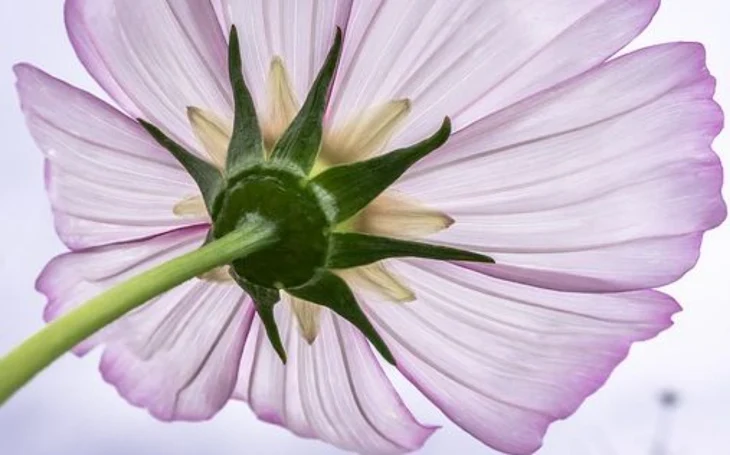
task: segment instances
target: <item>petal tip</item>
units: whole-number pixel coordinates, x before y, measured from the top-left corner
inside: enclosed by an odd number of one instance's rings
[[[12,70],[16,77],[19,78],[23,77],[26,73],[31,72],[38,69],[30,63],[26,62],[18,62],[12,66]]]
[[[122,364],[126,363],[124,357],[123,346],[115,346],[120,352],[113,352],[111,347],[106,348],[101,358],[98,368],[103,380],[113,387],[121,398],[131,405],[145,410],[156,419],[163,422],[173,422],[177,421],[190,422],[202,422],[212,419],[228,400],[226,400],[220,405],[205,406],[194,410],[179,405],[177,398],[171,405],[161,401],[159,394],[141,390],[134,380],[130,380],[124,376],[135,369],[125,369]],[[141,362],[138,358],[133,360]],[[127,356],[133,356],[129,352]]]

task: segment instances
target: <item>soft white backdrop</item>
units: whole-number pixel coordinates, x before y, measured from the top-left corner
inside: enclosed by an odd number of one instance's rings
[[[604,389],[589,399],[575,416],[552,427],[541,455],[651,455],[651,441],[658,417],[658,392],[666,387],[678,390],[682,400],[674,416],[669,455],[730,455],[730,223],[707,235],[699,265],[680,282],[668,288],[686,310],[676,318],[676,326],[655,340],[636,346],[625,363],[619,367]],[[243,404],[232,403],[211,422],[200,424],[162,424],[121,400],[96,372],[98,353],[81,360],[67,356],[52,366],[0,410],[0,455],[200,454],[223,455],[239,454],[262,455],[283,453],[336,454],[341,452],[318,442],[301,440],[280,429],[257,421]],[[68,81],[98,94],[97,88],[76,60],[63,28],[61,0],[1,0],[0,5],[0,259],[0,354],[40,328],[43,298],[33,290],[34,279],[47,260],[64,249],[54,234],[42,181],[42,159],[26,131],[15,94],[12,64],[27,60]],[[708,49],[709,67],[719,80],[718,101],[730,110],[730,7],[726,0],[666,0],[651,27],[631,48],[672,40],[702,41]],[[397,385],[422,421],[444,425],[420,453],[433,455],[446,453],[485,454],[493,453],[453,426],[401,379]],[[730,159],[730,133],[724,133],[714,145],[726,162]]]

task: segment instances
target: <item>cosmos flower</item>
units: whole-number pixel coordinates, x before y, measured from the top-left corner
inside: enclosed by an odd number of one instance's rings
[[[211,209],[189,171],[149,133],[153,129],[221,171],[226,169],[236,106],[228,75],[228,30],[238,27],[243,75],[257,113],[263,144],[270,153],[302,108],[341,30],[341,52],[325,111],[321,145],[311,176],[407,147],[433,135],[449,116],[453,133],[445,144],[418,162],[362,210],[341,225],[343,231],[440,245],[487,255],[497,263],[398,258],[336,271],[350,287],[399,371],[461,428],[495,449],[515,455],[537,451],[549,423],[567,417],[604,382],[635,341],[648,339],[670,326],[679,304],[655,288],[675,281],[696,263],[703,233],[723,222],[726,212],[720,193],[723,170],[710,145],[724,123],[701,44],[672,42],[613,57],[645,28],[658,7],[659,0],[413,0],[179,0],[66,0],[67,33],[81,61],[118,108],[24,63],[16,67],[18,90],[30,130],[46,158],[46,181],[58,234],[71,251],[49,262],[36,286],[49,298],[44,317],[51,321],[111,286],[204,243],[211,228]],[[395,391],[363,332],[331,309],[282,290],[272,313],[282,341],[277,352],[254,302],[255,292],[244,293],[226,266],[184,283],[94,335],[75,349],[80,355],[103,344],[102,375],[124,398],[162,420],[201,420],[213,417],[230,399],[246,401],[260,419],[349,450],[365,453],[401,453],[419,449],[436,428],[417,421]]]

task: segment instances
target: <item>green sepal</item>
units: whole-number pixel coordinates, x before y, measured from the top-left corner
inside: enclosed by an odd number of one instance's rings
[[[170,138],[158,128],[142,119],[137,120],[146,131],[163,147],[170,152],[185,169],[196,183],[200,190],[209,213],[213,215],[213,206],[216,199],[224,185],[223,177],[217,168],[210,163],[189,152],[183,147]]]
[[[286,364],[287,360],[286,352],[281,339],[274,315],[274,305],[280,301],[280,291],[256,285],[246,280],[231,270],[231,275],[238,285],[250,296],[254,303],[255,309],[263,324],[269,340],[282,362]]]
[[[334,269],[343,269],[367,265],[384,259],[396,257],[413,257],[449,261],[463,261],[487,263],[495,263],[493,259],[484,255],[454,248],[363,234],[355,233],[333,233],[330,237],[330,249],[326,267]]]
[[[312,179],[311,184],[332,222],[337,223],[344,221],[355,215],[391,185],[415,163],[437,149],[447,141],[451,132],[451,122],[447,116],[438,131],[431,137],[410,147],[401,149],[364,161],[334,167],[327,170]]]
[[[305,176],[310,173],[320,149],[323,135],[323,119],[329,96],[330,88],[337,66],[341,52],[342,44],[342,32],[338,27],[334,42],[322,67],[300,111],[275,145],[271,158],[273,162],[280,164]]]
[[[330,271],[321,269],[308,283],[300,287],[286,290],[287,292],[297,297],[329,308],[355,326],[370,342],[381,355],[390,363],[395,365],[395,359],[387,346],[375,329],[359,305],[355,297],[345,281]]]
[[[260,128],[254,103],[251,95],[244,80],[239,40],[235,25],[231,27],[228,52],[229,76],[235,104],[235,111],[233,129],[228,151],[226,165],[226,172],[229,178],[237,175],[251,165],[265,161],[265,152]]]

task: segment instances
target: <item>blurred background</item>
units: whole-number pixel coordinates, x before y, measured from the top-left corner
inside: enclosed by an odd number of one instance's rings
[[[686,308],[676,319],[676,326],[656,339],[634,347],[627,361],[619,367],[603,389],[589,399],[574,416],[553,426],[539,455],[730,455],[730,223],[707,235],[699,265],[678,283],[666,289]],[[334,455],[342,452],[318,442],[299,439],[280,428],[258,422],[244,404],[232,403],[211,422],[199,424],[161,424],[144,412],[126,404],[96,371],[99,352],[85,358],[63,357],[0,410],[0,455],[40,455],[63,454],[85,455],[238,454],[263,455],[285,453]],[[11,66],[20,61],[30,62],[71,83],[99,95],[100,91],[77,61],[64,32],[61,0],[0,1],[0,251],[0,354],[8,350],[42,326],[41,315],[44,299],[33,290],[34,279],[48,260],[65,249],[55,236],[42,181],[42,159],[26,130],[16,97]],[[665,0],[652,26],[630,49],[667,41],[701,41],[707,46],[710,69],[719,80],[717,100],[728,110],[730,105],[730,6],[726,0]],[[419,454],[494,454],[449,422],[416,391],[391,371],[398,388],[421,421],[443,425]],[[730,132],[723,133],[714,146],[722,158],[730,160]]]

